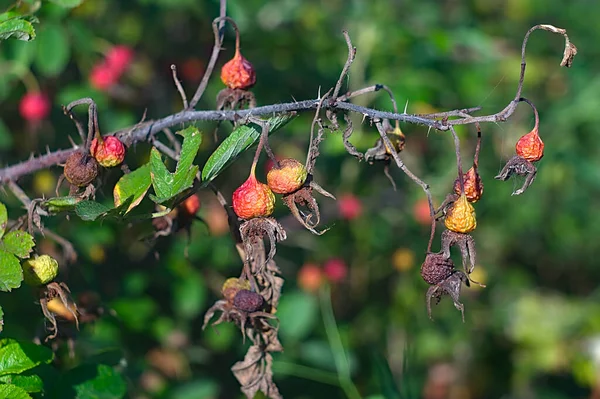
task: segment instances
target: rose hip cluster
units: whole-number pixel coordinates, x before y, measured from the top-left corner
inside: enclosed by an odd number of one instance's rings
[[[106,91],[118,81],[130,65],[134,57],[134,53],[132,49],[127,46],[122,45],[118,45],[111,48],[106,54],[104,60],[93,67],[89,77],[91,86],[101,91]]]
[[[448,195],[442,205],[435,213],[441,213],[446,229],[441,236],[441,250],[436,253],[428,252],[424,262],[421,267],[421,277],[431,286],[426,293],[428,315],[431,319],[431,300],[438,302],[443,294],[448,294],[452,299],[456,308],[460,310],[464,322],[464,306],[459,300],[461,288],[463,283],[468,286],[472,283],[486,287],[470,278],[476,264],[476,255],[475,242],[470,233],[476,229],[477,223],[475,210],[472,204],[481,199],[484,189],[478,170],[478,158],[481,145],[481,132],[478,124],[478,136],[473,165],[467,172],[455,180],[453,187],[453,193]],[[516,144],[516,154],[506,165],[496,179],[507,180],[512,174],[527,176],[522,188],[512,193],[519,196],[533,181],[537,171],[533,163],[543,158],[544,145],[538,133],[539,119],[535,106],[527,99],[519,99],[529,104],[534,111],[536,123],[534,128],[518,140]],[[454,246],[459,248],[463,265],[463,271],[456,269],[451,257],[450,249]]]

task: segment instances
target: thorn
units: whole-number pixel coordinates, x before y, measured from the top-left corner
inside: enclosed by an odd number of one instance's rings
[[[49,156],[51,152],[49,147],[50,146],[46,145],[46,151]]]
[[[33,152],[32,152],[29,157],[29,160],[33,160],[35,157]]]
[[[361,121],[361,124],[364,123],[365,120],[368,115],[367,114],[363,114],[363,117]]]
[[[432,127],[430,125],[428,128],[427,135],[428,138],[430,131]]]
[[[409,101],[408,99],[407,99],[404,110],[404,114],[406,114]]]
[[[319,86],[318,91],[318,95],[317,99],[320,100],[321,98],[321,86]]]
[[[294,96],[292,94],[291,97],[296,104],[298,102]]]

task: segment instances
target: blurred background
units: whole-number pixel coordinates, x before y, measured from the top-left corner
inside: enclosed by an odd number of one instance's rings
[[[464,288],[465,324],[447,296],[433,310],[434,323],[428,319],[425,304],[427,285],[419,275],[430,231],[427,204],[422,190],[393,167],[391,172],[398,187],[394,192],[380,165],[361,164],[345,153],[339,133],[327,136],[316,166],[316,181],[339,199],[318,198],[328,232],[319,238],[300,227],[280,201],[275,213],[288,230],[288,239],[279,245],[276,260],[286,278],[278,314],[284,353],[275,355],[274,378],[284,398],[343,398],[354,384],[361,397],[446,399],[507,398],[600,398],[600,304],[597,236],[600,232],[600,140],[597,134],[600,100],[600,32],[595,16],[600,15],[600,2],[547,0],[397,1],[230,0],[227,11],[240,27],[242,52],[257,70],[257,85],[252,89],[259,105],[314,98],[335,84],[348,53],[340,30],[347,29],[358,52],[347,82],[352,90],[379,83],[389,86],[408,113],[426,113],[481,105],[481,115],[498,112],[513,98],[517,86],[523,35],[534,24],[547,23],[566,29],[580,51],[571,69],[559,68],[564,42],[561,36],[537,30],[529,40],[524,96],[536,103],[541,117],[540,134],[547,147],[535,182],[522,196],[510,196],[523,180],[503,182],[492,179],[514,153],[514,142],[534,126],[532,111],[523,104],[505,124],[484,124],[480,171],[486,189],[476,208],[479,228],[474,232],[478,254],[474,279],[487,284],[487,288]],[[76,297],[94,298],[106,311],[96,322],[84,324],[75,339],[75,358],[70,358],[64,341],[57,344],[57,362],[64,370],[89,361],[117,366],[123,373],[130,398],[240,398],[239,386],[229,368],[244,355],[247,345],[232,324],[202,331],[203,314],[217,298],[224,278],[239,275],[241,264],[228,230],[225,213],[209,190],[200,192],[200,215],[207,223],[193,223],[187,259],[185,231],[150,243],[151,223],[84,222],[75,217],[45,219],[46,228],[71,240],[79,257],[69,265],[53,238],[38,236],[37,251],[63,256],[61,275]],[[106,133],[135,124],[146,110],[148,118],[159,118],[178,111],[183,107],[172,81],[170,65],[175,63],[189,98],[198,86],[213,45],[211,22],[218,14],[218,1],[175,0],[89,1],[69,11],[44,1],[38,13],[37,38],[33,42],[3,41],[0,47],[0,164],[11,165],[43,150],[69,147],[68,135],[78,140],[73,123],[62,114],[61,105],[90,95],[98,104],[101,131]],[[421,126],[400,125],[408,139],[402,156],[408,167],[430,185],[438,206],[451,188],[457,173],[451,136]],[[43,327],[41,311],[31,290],[22,289],[0,296],[5,313],[5,336],[31,340]],[[304,114],[270,138],[277,156],[305,159],[312,115]],[[53,196],[60,168],[55,167],[24,178],[19,182],[31,197]],[[253,154],[247,153],[214,182],[227,198],[246,178]],[[214,109],[216,94],[224,87],[217,76],[220,66],[234,55],[234,31],[228,27],[221,59],[198,109]],[[355,114],[356,129],[351,141],[363,152],[375,143],[377,131]],[[132,51],[131,61],[118,74],[106,68],[106,56],[116,44]],[[465,169],[470,166],[475,145],[475,127],[459,127]],[[215,148],[214,124],[199,124],[204,134],[199,166]],[[391,103],[383,92],[357,98],[354,103],[391,111]],[[148,159],[149,145],[141,143],[130,150],[127,161],[132,168]],[[107,175],[96,200],[110,202],[119,170]],[[24,212],[17,199],[2,191],[0,198],[14,218]],[[23,105],[24,96],[43,93],[33,105]],[[232,129],[224,123],[217,133],[221,141]],[[264,181],[267,165],[262,159],[258,178]],[[345,357],[352,382],[344,377]]]

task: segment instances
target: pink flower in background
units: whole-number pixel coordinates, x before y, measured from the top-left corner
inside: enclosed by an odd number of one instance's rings
[[[25,120],[34,122],[44,120],[49,114],[51,106],[50,101],[44,93],[38,92],[27,92],[22,98],[19,105],[19,113]]]
[[[128,68],[132,61],[134,56],[133,50],[127,46],[123,45],[117,45],[112,48],[107,52],[106,57],[106,63],[109,68],[118,75],[120,75]]]
[[[345,194],[338,198],[338,206],[339,212],[342,218],[348,220],[352,220],[358,218],[362,214],[363,208],[362,203],[359,198],[352,194]]]
[[[348,268],[346,264],[342,259],[338,258],[332,258],[327,261],[324,265],[323,269],[324,273],[328,280],[335,283],[339,282],[346,278],[348,272]]]
[[[119,77],[117,73],[105,63],[97,64],[93,67],[89,78],[91,86],[98,90],[102,91],[106,90],[116,83]]]

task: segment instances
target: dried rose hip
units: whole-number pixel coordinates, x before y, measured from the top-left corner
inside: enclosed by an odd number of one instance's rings
[[[539,135],[537,125],[532,131],[526,134],[520,138],[516,144],[516,154],[530,162],[535,162],[540,160],[543,156],[544,148],[544,144]]]
[[[265,303],[264,298],[260,294],[246,289],[242,289],[237,292],[234,297],[233,302],[234,307],[242,311],[249,313],[257,312],[263,308]]]
[[[235,297],[237,293],[241,290],[250,290],[251,286],[248,280],[241,280],[238,278],[233,277],[227,279],[222,286],[221,292],[223,296],[228,302],[233,303]]]
[[[295,159],[288,158],[279,161],[279,167],[274,167],[267,173],[267,183],[269,187],[274,193],[283,194],[288,194],[298,190],[304,183],[307,177],[307,170],[303,164]]]
[[[125,147],[121,141],[114,136],[106,136],[100,141],[96,138],[93,139],[90,149],[91,154],[98,162],[102,166],[107,168],[110,167],[114,167],[119,165],[123,162],[125,155]]]
[[[258,181],[254,175],[254,169],[248,178],[239,188],[234,191],[232,201],[233,209],[237,216],[243,219],[249,219],[259,217],[266,217],[271,215],[274,209],[275,197],[269,186]]]
[[[64,174],[66,179],[73,185],[79,187],[84,187],[91,183],[98,175],[98,164],[94,158],[84,152],[78,151],[69,156],[64,167]]]
[[[445,217],[445,225],[449,230],[461,233],[468,233],[474,230],[477,225],[474,207],[469,203],[465,194],[462,194],[449,208]]]
[[[253,86],[256,82],[256,75],[253,66],[246,58],[242,56],[238,46],[236,44],[236,51],[234,57],[224,65],[221,70],[221,79],[226,86],[232,89],[247,89]]]
[[[484,187],[479,174],[476,167],[471,167],[463,176],[464,191],[468,201],[474,203],[478,201],[483,195]],[[457,195],[461,195],[460,182],[458,178],[454,181],[454,191]]]

